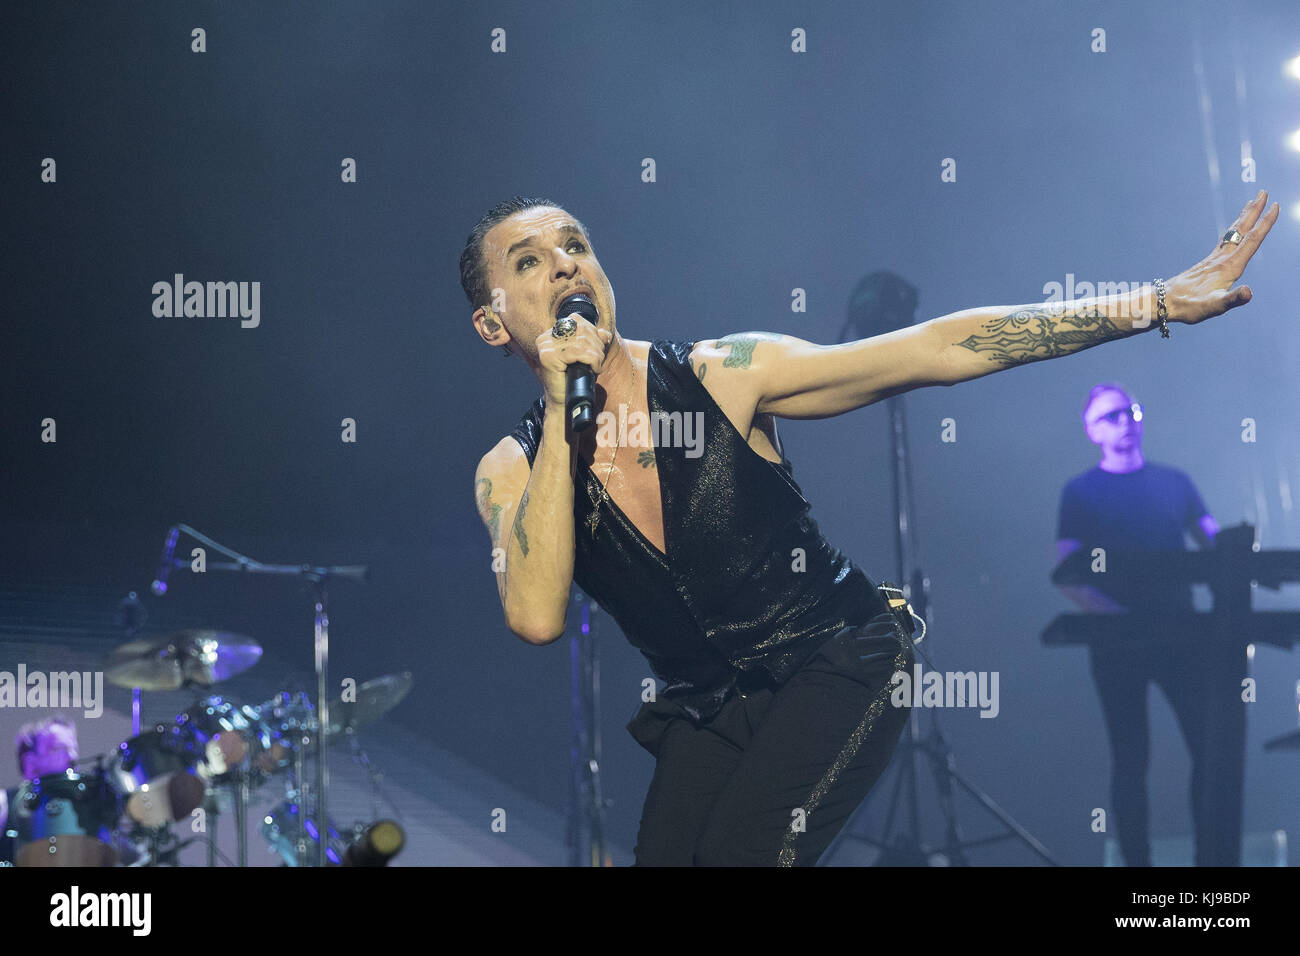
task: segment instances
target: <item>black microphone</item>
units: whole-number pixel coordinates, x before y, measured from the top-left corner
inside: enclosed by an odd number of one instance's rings
[[[575,434],[583,431],[592,423],[592,409],[594,389],[594,377],[591,367],[584,363],[574,363],[566,367],[566,412],[571,429]],[[598,310],[587,294],[579,293],[562,300],[557,313],[556,319],[576,314],[593,325],[598,324]]]
[[[151,585],[151,590],[153,594],[160,597],[166,594],[167,588],[167,579],[172,568],[174,551],[180,529],[176,526],[172,526],[165,541],[161,559],[156,576]]]

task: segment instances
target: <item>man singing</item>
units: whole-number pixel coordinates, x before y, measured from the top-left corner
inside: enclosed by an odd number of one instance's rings
[[[639,865],[813,865],[884,770],[907,715],[890,704],[891,675],[912,668],[913,652],[904,622],[865,574],[821,535],[781,447],[774,420],[833,417],[916,388],[962,382],[1021,364],[1061,356],[1170,323],[1194,324],[1250,301],[1247,287],[1231,288],[1278,216],[1261,190],[1209,257],[1167,282],[1111,298],[966,310],[865,340],[830,347],[760,331],[694,341],[624,340],[616,324],[614,293],[581,223],[553,201],[517,197],[493,208],[475,225],[460,259],[461,281],[481,340],[520,356],[540,381],[544,392],[512,432],[483,457],[476,472],[475,498],[499,561],[497,582],[507,627],[529,644],[548,644],[563,636],[572,581],[611,614],[666,687],[629,723],[629,731],[657,760],[634,851]],[[672,423],[649,442],[644,430],[592,427],[575,435],[565,427],[566,368],[584,362],[596,376],[594,412],[622,420]],[[584,293],[599,313],[596,324],[576,319],[563,304]],[[703,412],[703,455],[680,439],[696,412]]]

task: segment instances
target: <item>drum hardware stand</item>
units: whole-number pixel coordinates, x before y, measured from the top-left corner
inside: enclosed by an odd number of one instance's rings
[[[243,771],[231,771],[230,778],[235,784],[232,800],[236,833],[236,858],[235,865],[242,868],[247,866],[246,810],[249,799],[248,787]],[[205,818],[207,867],[217,867],[218,847],[217,843],[219,818],[221,811],[218,787],[208,782],[203,803]]]
[[[1013,837],[1050,865],[1057,865],[1047,848],[982,791],[956,771],[955,756],[940,728],[937,711],[930,713],[930,734],[922,742],[917,708],[910,708],[907,726],[888,768],[877,783],[877,789],[892,772],[896,776],[879,840],[857,832],[876,788],[859,804],[841,833],[822,856],[827,863],[837,849],[850,839],[877,848],[876,865],[969,865],[966,849]],[[916,615],[925,620],[929,611],[929,581],[919,566],[914,507],[915,500],[903,396],[895,394],[886,399],[889,413],[897,580],[904,583],[907,598]],[[850,333],[866,338],[914,324],[918,291],[899,276],[879,271],[858,283],[839,341],[848,342]],[[991,837],[966,840],[961,835],[953,800],[954,782],[1007,828],[1008,832]],[[929,844],[922,839],[917,762],[922,755],[928,759],[944,821],[943,843]],[[903,799],[906,803],[906,820],[894,829]],[[930,665],[929,656],[918,646],[918,655]]]
[[[206,570],[299,577],[312,582],[314,595],[314,653],[316,673],[317,711],[318,731],[316,735],[316,752],[317,758],[315,790],[317,820],[325,821],[323,834],[326,838],[319,841],[316,865],[323,867],[327,864],[328,830],[327,798],[328,778],[326,731],[328,727],[329,699],[327,688],[328,642],[327,581],[333,578],[363,580],[368,579],[368,567],[359,565],[324,567],[308,565],[269,565],[251,559],[220,544],[187,525],[177,524],[175,530],[184,532],[211,549],[230,558],[230,562],[207,562]],[[185,567],[189,563],[170,557],[170,567]]]
[[[205,793],[204,806],[206,817],[207,837],[207,866],[211,868],[217,866],[217,843],[218,823],[220,810],[217,789],[210,786]],[[246,861],[240,861],[241,865]]]
[[[229,778],[233,786],[232,802],[236,837],[236,865],[241,868],[247,867],[248,861],[247,811],[250,799],[249,771],[241,768],[230,772]],[[209,843],[209,865],[213,865],[212,856],[215,851],[215,825]]]
[[[349,734],[350,743],[353,753],[354,762],[366,772],[371,792],[371,819],[379,819],[381,803],[392,810],[396,822],[403,823],[402,815],[399,807],[391,801],[383,790],[382,783],[383,772],[374,767],[355,732]]]
[[[149,861],[146,865],[150,866],[169,865],[178,866],[176,857],[180,850],[191,841],[182,842],[177,841],[169,826],[162,826],[147,831],[147,837],[149,849],[147,857]]]
[[[307,863],[310,848],[304,836],[306,832],[307,806],[310,799],[310,787],[306,778],[306,747],[309,738],[305,738],[303,729],[299,728],[295,730],[298,735],[294,742],[291,765],[289,769],[285,789],[285,800],[290,805],[297,805],[298,809],[294,849],[298,867]]]
[[[129,640],[134,640],[137,633],[148,617],[148,613],[135,591],[131,591],[118,605],[116,616],[118,626],[122,628]],[[138,686],[132,688],[132,737],[138,737],[140,732],[141,690]]]
[[[572,597],[581,607],[581,622],[579,633],[570,638],[571,716],[570,759],[571,793],[568,833],[570,866],[610,866],[605,843],[604,801],[599,778],[600,747],[599,664],[598,645],[592,624],[592,610],[598,606],[576,586]]]
[[[178,841],[167,824],[155,827],[149,827],[137,821],[133,821],[133,825],[128,835],[131,845],[138,848],[142,842],[147,849],[130,867],[153,867],[167,864],[178,865],[176,857],[180,850],[192,843],[196,838],[184,842]],[[120,829],[114,829],[115,847],[120,851],[122,840]]]

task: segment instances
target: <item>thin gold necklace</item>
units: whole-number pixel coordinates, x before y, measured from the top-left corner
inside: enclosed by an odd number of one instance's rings
[[[588,485],[588,495],[593,505],[591,513],[586,522],[593,540],[600,520],[600,505],[609,500],[608,485],[614,471],[614,466],[620,441],[616,425],[615,432],[614,452],[609,463],[605,481],[601,483],[602,492],[599,501],[592,494]],[[628,356],[632,371],[631,391],[635,396],[635,365]],[[594,466],[590,471],[595,478]],[[595,463],[593,459],[593,467]]]

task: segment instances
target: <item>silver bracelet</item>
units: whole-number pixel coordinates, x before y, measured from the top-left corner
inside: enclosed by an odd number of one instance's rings
[[[1166,282],[1162,279],[1156,279],[1153,283],[1155,287],[1157,295],[1157,318],[1160,324],[1162,338],[1169,338],[1170,335],[1167,324],[1168,314],[1165,300],[1166,292]]]

